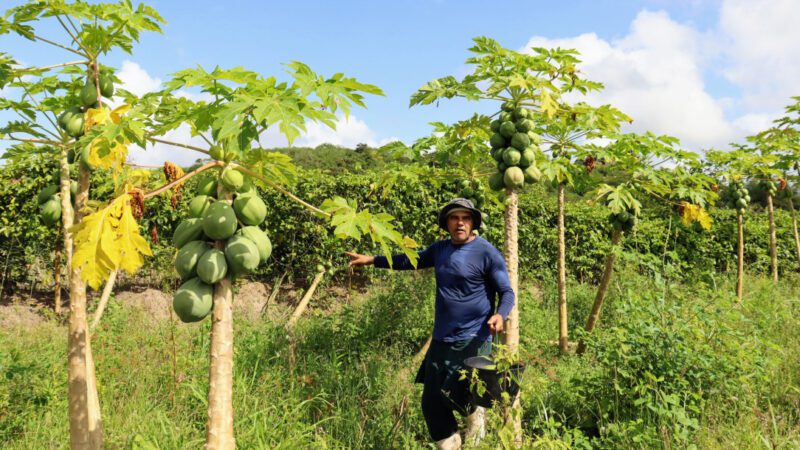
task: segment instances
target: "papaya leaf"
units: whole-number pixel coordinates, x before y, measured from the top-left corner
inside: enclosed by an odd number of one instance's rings
[[[292,184],[296,181],[298,174],[297,168],[293,163],[291,157],[285,154],[273,151],[269,151],[260,149],[253,149],[245,154],[241,159],[243,165],[270,180],[279,184],[286,185]],[[256,183],[263,187],[267,187],[261,181],[255,179]]]
[[[131,195],[124,193],[93,213],[86,216],[72,228],[75,238],[75,251],[72,262],[81,269],[81,277],[95,290],[99,289],[112,271],[120,268],[132,274],[142,266],[144,256],[153,256],[147,242],[139,233],[138,225],[134,219],[130,202]],[[133,188],[129,185],[125,188]]]

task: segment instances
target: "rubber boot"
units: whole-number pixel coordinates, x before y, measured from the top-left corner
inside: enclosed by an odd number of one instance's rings
[[[447,438],[436,442],[437,450],[461,450],[461,438],[458,433],[454,433],[454,434]]]
[[[477,446],[485,435],[485,408],[478,406],[474,412],[466,417],[466,425],[464,433],[464,441],[468,443],[472,446]]]

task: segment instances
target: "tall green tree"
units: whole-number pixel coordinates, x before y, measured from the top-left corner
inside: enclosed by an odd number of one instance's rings
[[[78,262],[75,248],[73,223],[80,225],[85,214],[89,192],[89,169],[87,164],[80,165],[74,212],[71,205],[69,152],[75,155],[94,150],[96,159],[108,156],[110,148],[121,149],[100,137],[98,132],[88,133],[102,115],[110,119],[104,104],[113,93],[113,78],[100,63],[100,58],[114,50],[131,52],[141,33],[151,31],[159,32],[163,20],[155,10],[142,4],[134,5],[129,1],[99,4],[32,1],[8,10],[0,20],[0,35],[13,33],[38,44],[63,50],[72,59],[36,67],[22,67],[16,63],[17,57],[0,54],[0,85],[9,89],[17,100],[3,99],[0,108],[14,112],[22,120],[10,120],[0,130],[0,136],[15,143],[5,156],[12,159],[16,153],[29,151],[46,153],[60,166],[60,206],[64,248],[70,271],[70,303],[68,351],[70,439],[71,448],[102,448],[102,427],[91,344],[86,315],[86,287],[83,266]],[[45,37],[38,31],[43,21],[55,24],[62,32],[60,37]],[[138,261],[137,255],[128,254],[129,261]],[[121,257],[111,264],[120,265]],[[55,210],[58,203],[48,207]],[[69,110],[71,118],[65,116]]]

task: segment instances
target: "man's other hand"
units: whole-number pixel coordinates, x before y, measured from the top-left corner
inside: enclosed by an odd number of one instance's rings
[[[350,263],[349,261],[348,267],[361,266],[374,264],[374,257],[372,256],[365,255],[349,252],[344,253],[351,258]]]
[[[491,316],[487,323],[488,323],[490,330],[495,333],[504,332],[504,320],[500,314],[496,314]]]

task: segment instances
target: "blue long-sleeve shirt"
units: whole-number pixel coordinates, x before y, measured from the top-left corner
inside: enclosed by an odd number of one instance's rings
[[[505,262],[500,252],[490,243],[482,237],[477,237],[468,243],[457,245],[448,240],[438,241],[419,253],[417,269],[434,267],[436,280],[436,295],[433,340],[450,342],[474,338],[487,340],[491,337],[487,322],[493,313],[497,296],[501,296],[497,312],[505,321],[515,302],[515,296],[511,287]],[[414,269],[406,255],[393,255],[391,267],[395,270],[409,270]],[[388,259],[383,256],[376,256],[374,260],[375,268],[389,268]]]

